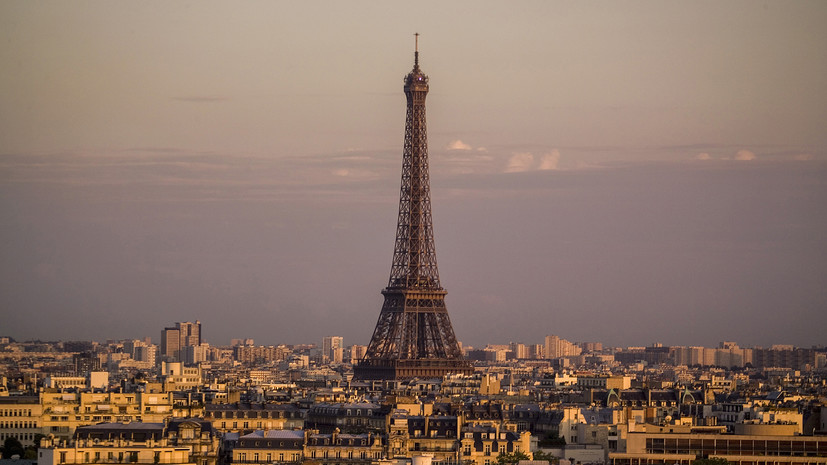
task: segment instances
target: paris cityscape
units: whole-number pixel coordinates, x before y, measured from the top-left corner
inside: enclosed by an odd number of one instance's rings
[[[476,4],[459,2],[435,16],[393,4],[354,12],[349,6],[326,4],[324,14],[306,7],[248,2],[158,5],[162,17],[145,4],[9,2],[0,7],[6,41],[0,59],[13,70],[0,79],[3,126],[0,155],[3,255],[0,308],[0,465],[174,464],[185,465],[827,465],[827,196],[825,3],[805,2],[665,4],[639,0],[626,4],[485,4],[495,11],[470,13],[447,33],[435,26]],[[346,25],[391,11],[413,15],[387,23],[395,29],[430,23],[429,33],[386,42],[364,35],[337,35]],[[555,46],[545,23],[596,31],[598,37]],[[567,80],[567,69],[575,63],[612,62],[613,75],[595,85],[582,67]],[[462,30],[489,46],[471,61],[451,48]],[[704,72],[669,74],[675,49],[695,57]],[[283,58],[288,71],[302,70],[309,60],[331,69],[280,74],[259,59],[260,52]],[[348,48],[355,43],[387,60],[381,68]],[[729,71],[762,70],[730,81],[718,74],[721,65]],[[561,70],[556,82],[534,80],[548,69]],[[517,87],[506,103],[492,94]],[[506,65],[489,75],[493,57]],[[232,63],[257,72],[233,74]],[[373,80],[398,74],[391,85]],[[637,83],[626,74],[643,67]]]

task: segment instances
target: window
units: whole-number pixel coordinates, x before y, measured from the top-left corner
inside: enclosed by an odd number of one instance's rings
[[[491,455],[491,446],[492,445],[488,444],[484,446],[484,455],[488,456]]]

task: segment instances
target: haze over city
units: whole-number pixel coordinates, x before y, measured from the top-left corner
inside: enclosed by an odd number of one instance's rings
[[[514,341],[538,344],[547,334],[614,345],[707,345],[730,339],[744,345],[823,344],[827,330],[827,130],[827,3],[801,2],[425,2],[413,10],[408,3],[106,2],[9,1],[0,5],[0,308],[0,335],[22,339],[88,339],[154,337],[170,321],[202,320],[205,340],[218,345],[240,336],[266,344],[314,342],[329,334],[343,335],[347,344],[367,344],[377,319],[393,251],[405,113],[402,78],[413,66],[413,32],[420,32],[420,64],[431,81],[427,104],[436,249],[449,312],[458,338],[467,345]]]

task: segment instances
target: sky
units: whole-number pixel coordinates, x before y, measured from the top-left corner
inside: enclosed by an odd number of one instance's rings
[[[415,31],[420,33],[420,65],[430,79],[427,111],[434,227],[440,274],[455,332],[464,345],[517,342],[539,343],[550,333],[574,341],[598,341],[610,346],[675,345],[715,346],[725,339],[746,346],[827,345],[827,3],[820,1],[491,1],[411,2],[21,1],[0,2],[0,333],[21,340],[96,340],[153,337],[175,321],[201,320],[206,341],[225,346],[231,338],[251,337],[259,344],[321,343],[323,336],[342,335],[346,344],[367,344],[377,321],[393,253],[405,115],[402,77],[412,68]]]

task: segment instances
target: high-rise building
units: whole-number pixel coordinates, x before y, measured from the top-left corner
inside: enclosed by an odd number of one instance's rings
[[[334,363],[342,363],[343,359],[343,337],[339,336],[329,336],[323,338],[322,353],[323,361]]]
[[[161,335],[161,358],[170,361],[175,361],[179,360],[180,352],[180,330],[174,327],[163,328]]]
[[[202,343],[201,334],[201,322],[197,320],[194,322],[182,322],[176,323],[176,327],[180,330],[181,347],[192,346],[198,346]]]
[[[440,284],[435,251],[430,197],[428,151],[426,130],[425,101],[429,88],[428,78],[419,67],[418,34],[413,69],[403,80],[407,107],[398,221],[391,271],[388,286],[382,291],[384,302],[372,337],[365,356],[353,371],[357,379],[389,379],[402,380],[417,377],[439,377],[449,373],[470,374],[473,370],[469,362],[464,359],[449,318],[444,300],[446,292]]]
[[[73,354],[73,360],[74,372],[75,376],[86,376],[91,372],[101,370],[101,363],[97,354],[93,352],[84,352],[86,353]]]
[[[510,349],[513,354],[512,357],[516,359],[520,359],[521,360],[530,358],[529,353],[530,355],[529,347],[522,343],[510,343]]]
[[[550,335],[545,338],[545,357],[549,359],[553,359],[568,356],[578,355],[582,352],[580,347],[564,339],[562,339],[555,335]]]
[[[349,360],[351,364],[355,364],[364,357],[366,352],[367,346],[363,345],[351,345],[350,348],[350,356]]]
[[[200,321],[196,320],[195,322],[176,322],[174,327],[168,327],[162,330],[161,339],[161,357],[168,361],[182,361],[181,351],[183,347],[192,346],[200,346],[202,342],[201,337],[201,326]]]

